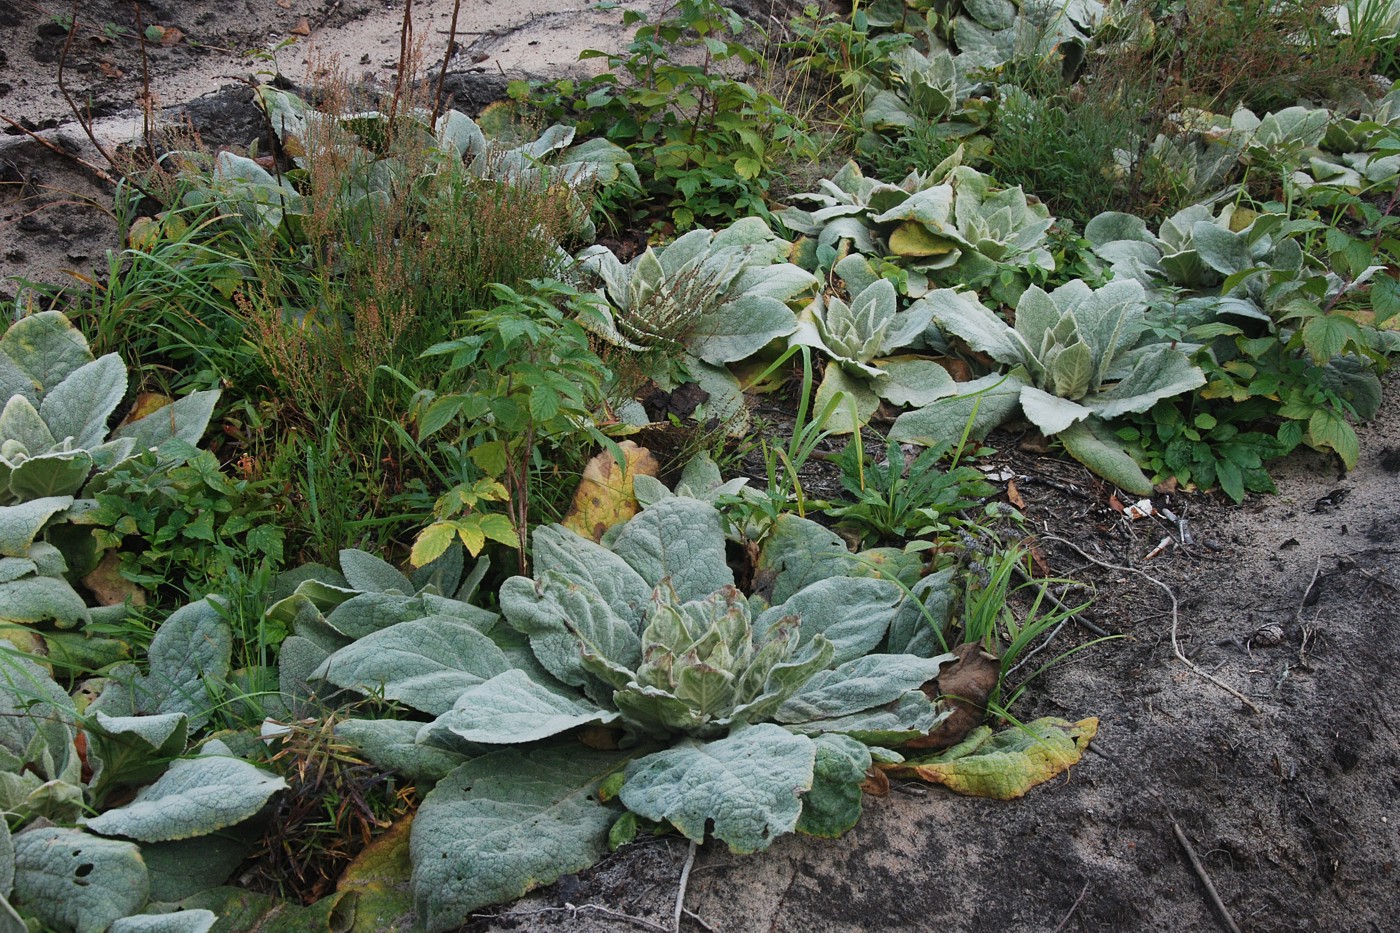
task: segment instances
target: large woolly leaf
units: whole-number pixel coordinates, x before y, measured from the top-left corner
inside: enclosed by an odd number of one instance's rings
[[[858,562],[841,538],[829,529],[817,523],[790,513],[783,513],[774,522],[760,549],[754,576],[754,591],[776,605],[785,602],[802,589],[824,579],[849,575]]]
[[[218,921],[219,917],[210,910],[200,908],[162,914],[145,914],[126,917],[118,920],[111,927],[108,933],[208,933]]]
[[[51,927],[83,933],[104,933],[117,919],[136,913],[146,902],[149,891],[148,873],[135,843],[103,839],[75,829],[50,827],[30,830],[15,837],[15,896],[27,911]]]
[[[962,339],[973,349],[986,353],[999,362],[1009,365],[1022,365],[1032,356],[1019,334],[977,299],[975,294],[957,292],[951,289],[940,289],[930,293],[922,300],[932,307],[933,318],[944,331]]]
[[[941,666],[956,659],[952,654],[946,654],[931,658],[921,658],[911,655],[868,655],[845,663],[832,670],[820,672],[780,707],[775,717],[779,722],[794,723],[843,716],[895,701],[905,693],[935,679]]]
[[[1133,459],[1111,435],[1107,430],[1092,420],[1076,423],[1058,435],[1067,452],[1094,472],[1127,492],[1137,495],[1151,495],[1153,488],[1152,483]]]
[[[880,579],[863,579],[833,576],[800,590],[783,603],[770,608],[754,621],[755,632],[761,635],[774,623],[785,616],[794,615],[800,619],[801,643],[806,643],[819,634],[831,641],[835,649],[834,661],[841,664],[869,653],[882,641],[902,595],[901,589],[894,583]]]
[[[627,522],[608,543],[610,547],[653,586],[668,577],[679,598],[684,601],[703,598],[724,586],[733,584],[733,574],[727,563],[725,539],[719,512],[708,503],[686,497],[674,497],[652,505]]]
[[[116,782],[136,784],[155,779],[164,770],[169,760],[185,752],[188,736],[188,719],[182,712],[149,716],[121,717],[109,716],[99,710],[87,728],[88,758],[93,767],[93,784],[101,779],[109,784]]]
[[[748,294],[721,305],[700,323],[700,330],[687,342],[691,351],[702,360],[717,365],[746,359],[756,353],[772,340],[792,333],[797,328],[797,318],[782,300],[762,295]]]
[[[1205,384],[1206,380],[1201,370],[1192,364],[1183,352],[1166,344],[1154,344],[1132,352],[1124,361],[1131,367],[1117,384],[1084,399],[1084,404],[1106,420],[1129,413],[1146,411],[1159,400],[1193,391]]]
[[[34,623],[50,621],[62,628],[71,628],[90,620],[90,612],[84,600],[64,578],[55,576],[27,576],[0,585],[0,618],[7,622],[22,623]]]
[[[21,500],[30,500],[45,497],[62,497],[75,495],[86,481],[94,466],[94,460],[91,454],[83,450],[58,451],[28,458],[16,465],[9,475],[9,490],[12,495]]]
[[[0,339],[0,350],[29,381],[27,385],[13,385],[11,379],[5,380],[9,394],[19,391],[37,406],[44,395],[72,373],[93,359],[86,340],[64,315],[56,311],[46,311],[23,317],[9,328]]]
[[[932,446],[942,443],[956,443],[970,427],[969,437],[980,438],[1013,416],[1019,407],[1021,390],[1027,383],[1023,377],[1015,372],[1006,375],[994,374],[958,385],[958,394],[942,398],[926,406],[901,414],[892,426],[889,435],[889,441],[909,442]]]
[[[538,526],[532,533],[534,567],[539,576],[548,571],[555,571],[574,581],[590,584],[620,617],[636,622],[641,619],[651,598],[653,583],[643,579],[628,563],[612,551],[560,525]]]
[[[54,681],[46,670],[27,658],[8,652],[0,654],[0,768],[17,774],[31,771],[46,780],[57,780],[71,775],[73,783],[77,783],[77,760],[73,746],[76,713],[72,699]]]
[[[160,842],[206,835],[241,822],[255,815],[273,794],[287,787],[286,781],[240,759],[218,755],[202,755],[195,758],[176,761],[160,779],[140,791],[131,803],[85,820],[86,828],[104,835],[123,836],[145,842]]]
[[[571,687],[598,683],[584,663],[581,650],[586,645],[593,654],[632,670],[641,662],[641,642],[635,623],[619,617],[591,587],[571,582],[554,571],[546,571],[538,582],[521,577],[508,579],[500,591],[501,608],[510,625],[529,637],[531,647],[540,664],[552,675]]]
[[[514,899],[565,874],[589,867],[607,852],[607,832],[617,812],[598,801],[597,785],[625,763],[627,754],[593,752],[575,745],[525,751],[506,749],[461,765],[425,797],[411,829],[412,881],[418,913],[430,933],[454,929],[467,922],[469,915],[483,906]]]
[[[544,739],[585,724],[604,724],[617,720],[617,714],[599,709],[585,702],[556,693],[533,682],[523,671],[510,670],[464,692],[453,707],[424,729],[445,728],[468,741],[485,744],[516,744]]]
[[[434,616],[403,622],[365,636],[329,656],[311,675],[342,687],[394,700],[435,716],[449,710],[463,691],[510,669],[511,665],[499,647],[487,636],[466,623],[450,617]]]
[[[159,628],[148,649],[149,673],[142,675],[129,671],[122,677],[116,677],[96,702],[96,707],[115,716],[168,713],[185,713],[192,731],[200,728],[208,721],[214,702],[210,691],[216,691],[229,675],[232,646],[232,632],[212,597],[185,606],[171,614]]]
[[[197,444],[206,429],[220,394],[218,390],[199,390],[191,393],[166,406],[159,408],[142,418],[122,426],[112,432],[113,439],[130,438],[139,450],[157,447],[169,440],[180,440],[192,445]]]
[[[350,587],[364,592],[396,592],[402,595],[415,595],[416,589],[408,578],[390,564],[377,556],[358,549],[342,549],[339,554],[341,569]]]
[[[1076,422],[1091,416],[1093,412],[1079,403],[1043,391],[1032,386],[1026,386],[1021,389],[1020,400],[1021,408],[1026,418],[1033,423],[1047,436],[1057,434]]]
[[[861,784],[872,762],[869,747],[844,735],[825,734],[815,737],[816,751],[813,787],[802,799],[802,812],[796,827],[799,832],[825,838],[838,838],[854,826],[860,817],[863,792]]]
[[[416,721],[393,719],[366,720],[348,719],[336,724],[336,735],[354,748],[369,761],[384,770],[401,773],[411,780],[431,784],[442,779],[455,768],[466,761],[468,757],[456,751],[433,745],[419,744],[416,739],[423,724]]]
[[[72,506],[73,498],[67,495],[40,498],[10,506],[0,506],[0,556],[11,557],[27,557],[35,538],[48,520],[54,515]]]
[[[694,842],[704,842],[707,824],[713,823],[713,835],[739,854],[764,850],[776,837],[794,829],[802,811],[801,795],[812,788],[816,750],[813,742],[770,723],[739,728],[723,739],[710,742],[685,740],[671,748],[643,757],[628,766],[620,798],[629,810],[647,819],[669,822]]]
[[[879,396],[894,405],[912,407],[927,405],[942,398],[956,394],[958,386],[946,369],[932,360],[911,356],[900,356],[877,361],[884,372],[884,376],[875,380],[874,390]]]
[[[189,839],[157,843],[144,843],[140,851],[149,871],[151,901],[173,903],[222,885],[247,858],[260,837],[262,828],[251,822],[228,830]]]
[[[72,438],[74,446],[82,448],[93,447],[103,442],[107,435],[107,421],[124,396],[127,388],[126,367],[116,354],[108,354],[78,368],[46,394],[38,410],[57,442]]]
[[[899,745],[929,733],[951,714],[951,710],[943,708],[933,701],[920,689],[914,688],[906,691],[893,701],[871,708],[847,714],[787,724],[787,728],[795,733],[817,736],[827,734],[845,734],[869,745],[891,746]]]

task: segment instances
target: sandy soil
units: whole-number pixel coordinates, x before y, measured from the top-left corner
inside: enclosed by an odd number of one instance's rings
[[[1285,466],[1278,496],[1252,498],[1239,509],[1202,496],[1157,497],[1188,525],[1154,520],[1133,524],[1109,506],[1111,491],[1077,466],[1019,451],[1014,437],[999,437],[1053,571],[1091,583],[1097,624],[1124,636],[1054,668],[1016,711],[1021,716],[1101,717],[1095,751],[1066,778],[1013,803],[982,802],[916,786],[868,802],[864,821],[842,841],[784,838],[762,857],[740,859],[701,848],[688,885],[685,928],[726,931],[989,930],[1175,931],[1224,929],[1174,830],[1186,837],[1241,930],[1394,930],[1400,907],[1400,701],[1391,687],[1400,653],[1400,381],[1391,376],[1383,416],[1362,430],[1362,462],[1349,476],[1321,455],[1300,454]],[[305,20],[311,34],[275,54],[275,67],[298,79],[313,60],[328,61],[358,77],[384,81],[398,53],[400,7],[371,0],[190,0],[141,6],[143,23],[179,28],[182,41],[146,50],[153,94],[164,106],[189,104],[197,127],[213,145],[243,145],[261,131],[239,82],[268,66],[241,53],[279,44]],[[109,199],[110,191],[15,130],[0,139],[0,274],[55,278],[64,269],[90,269],[112,245],[113,221],[82,201]],[[584,47],[620,48],[622,9],[659,7],[661,0],[621,3],[477,0],[464,4],[452,85],[464,107],[504,74],[562,73]],[[669,930],[685,846],[665,839],[640,844],[472,925],[475,930]],[[87,151],[54,79],[65,32],[51,21],[58,8],[0,1],[0,112],[77,154]],[[75,100],[89,102],[108,140],[131,132],[131,107],[142,87],[140,45],[103,27],[135,31],[130,4],[92,0],[79,6],[80,37],[69,50],[66,81]],[[451,2],[423,0],[414,13],[426,63],[441,60]],[[1244,695],[1255,709],[1193,672],[1173,655],[1173,625],[1181,649],[1193,663]],[[1091,637],[1066,629],[1055,648],[1069,648]],[[1172,541],[1159,556],[1146,558],[1164,537]]]

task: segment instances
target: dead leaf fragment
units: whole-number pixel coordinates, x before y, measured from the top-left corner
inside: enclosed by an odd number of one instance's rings
[[[143,418],[157,410],[167,406],[173,403],[173,399],[165,395],[153,392],[143,392],[138,395],[132,407],[118,427],[125,426]],[[133,231],[137,228],[133,227]]]
[[[119,68],[106,61],[98,61],[98,68],[105,78],[116,80],[124,77],[124,72]]]
[[[122,605],[128,603],[137,606],[146,606],[146,592],[120,574],[120,558],[117,551],[113,550],[107,552],[97,566],[88,574],[82,578],[82,582],[101,606]]]
[[[941,784],[960,794],[1006,800],[1019,798],[1032,788],[1062,773],[1079,761],[1098,729],[1098,718],[1088,718],[1074,724],[1051,716],[995,733],[986,725],[977,729],[962,743],[934,756],[882,767],[893,777],[915,778]]]
[[[986,714],[985,704],[998,683],[1001,668],[1000,659],[984,649],[977,643],[963,643],[952,650],[959,660],[940,674],[937,679],[924,687],[924,692],[935,700],[941,697],[953,711],[935,730],[926,736],[908,742],[906,747],[939,749],[948,748],[964,740],[969,733],[983,722]]]
[[[640,510],[633,488],[634,477],[639,474],[655,477],[659,474],[659,464],[650,451],[630,441],[624,441],[619,445],[627,462],[625,473],[607,450],[594,457],[586,466],[572,504],[563,524],[580,535],[598,542],[609,527],[632,517]]]
[[[1024,511],[1027,507],[1025,500],[1021,495],[1014,479],[1007,481],[1007,498],[1009,503],[1018,509]]]
[[[275,0],[277,6],[282,9],[286,10],[291,8],[291,0]]]
[[[166,27],[160,41],[161,45],[167,47],[173,46],[184,40],[184,33],[177,27]]]
[[[308,17],[302,16],[295,25],[289,31],[291,35],[302,36],[308,36],[312,33]]]
[[[863,792],[878,797],[883,797],[888,795],[890,788],[888,775],[878,766],[872,764],[860,786]]]

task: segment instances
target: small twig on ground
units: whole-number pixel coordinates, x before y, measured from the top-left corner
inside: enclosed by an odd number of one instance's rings
[[[684,909],[684,915],[690,919],[703,929],[709,933],[718,933],[717,929],[693,911],[688,908]]]
[[[1068,913],[1052,933],[1060,933],[1064,930],[1082,902],[1090,887],[1090,882],[1086,881],[1081,891],[1076,899],[1073,903]]]
[[[1298,605],[1295,616],[1295,622],[1301,623],[1304,609],[1308,604],[1308,600],[1319,578],[1322,564],[1322,555],[1317,558],[1314,572],[1311,579],[1302,596]]]
[[[691,840],[686,860],[680,876],[676,898],[673,919],[673,928],[675,933],[679,933],[684,911],[684,902],[690,874],[696,857],[698,844]]]
[[[28,136],[36,142],[60,156],[73,162],[91,173],[100,180],[109,184],[115,185],[119,182],[109,173],[99,166],[63,149],[63,148],[23,126],[7,115],[0,114],[0,119],[22,133]]]
[[[1262,713],[1261,709],[1243,693],[1201,668],[1184,655],[1180,647],[1178,638],[1179,622],[1179,603],[1171,587],[1149,574],[1136,568],[1112,564],[1092,557],[1072,542],[1057,536],[1045,536],[1049,540],[1054,540],[1071,548],[1087,559],[1105,568],[1127,573],[1137,574],[1155,585],[1166,593],[1171,603],[1171,645],[1175,657],[1199,676],[1215,684],[1238,699],[1255,713]]]
[[[1218,892],[1191,844],[1178,823],[1173,822],[1172,829],[1178,841],[1185,851],[1193,869],[1204,885],[1210,900],[1217,911],[1226,928],[1232,933],[1242,933],[1221,899]]]

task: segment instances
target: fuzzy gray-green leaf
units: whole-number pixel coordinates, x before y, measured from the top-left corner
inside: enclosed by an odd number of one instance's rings
[[[626,754],[594,752],[574,745],[528,751],[505,749],[460,766],[436,786],[423,801],[411,830],[414,894],[419,916],[430,933],[454,929],[465,923],[471,913],[487,905],[514,899],[563,875],[589,867],[607,852],[607,833],[617,811],[597,801],[597,785],[625,763]]]
[[[818,673],[780,707],[775,717],[779,722],[794,723],[844,716],[895,701],[908,690],[917,688],[936,678],[941,666],[954,660],[954,656],[946,654],[933,658],[921,658],[911,655],[868,655],[848,662],[832,670]]]
[[[733,853],[751,853],[767,848],[776,837],[793,830],[801,814],[801,795],[812,788],[816,749],[812,741],[771,724],[760,724],[736,730],[724,738],[710,742],[688,740],[629,764],[620,799],[634,814],[656,821],[668,821],[693,842],[704,842],[706,825],[713,820],[713,835],[728,844]]]
[[[132,802],[87,820],[85,824],[91,831],[106,835],[124,836],[146,842],[159,842],[202,836],[239,823],[255,815],[273,794],[287,786],[286,781],[239,759],[220,755],[202,755],[195,758],[176,761],[156,783],[143,788]]]
[[[119,918],[136,913],[146,902],[149,890],[148,873],[135,843],[103,839],[75,829],[53,827],[30,830],[15,837],[16,874],[14,896],[31,914],[50,926],[82,933],[103,933]]]
[[[460,620],[442,616],[431,616],[397,624],[365,636],[332,654],[311,675],[339,686],[369,694],[379,694],[435,716],[447,711],[464,691],[510,669],[511,665],[502,651],[489,637]]]
[[[485,744],[514,744],[540,740],[586,724],[607,724],[617,719],[619,715],[554,692],[533,682],[523,671],[509,670],[463,692],[454,706],[429,726],[445,728],[467,741]]]
[[[725,540],[718,511],[708,503],[684,497],[677,497],[656,503],[628,521],[610,544],[612,550],[636,570],[641,577],[653,586],[668,576],[679,598],[684,602],[705,597],[724,586],[734,584],[733,575],[727,563]]]

